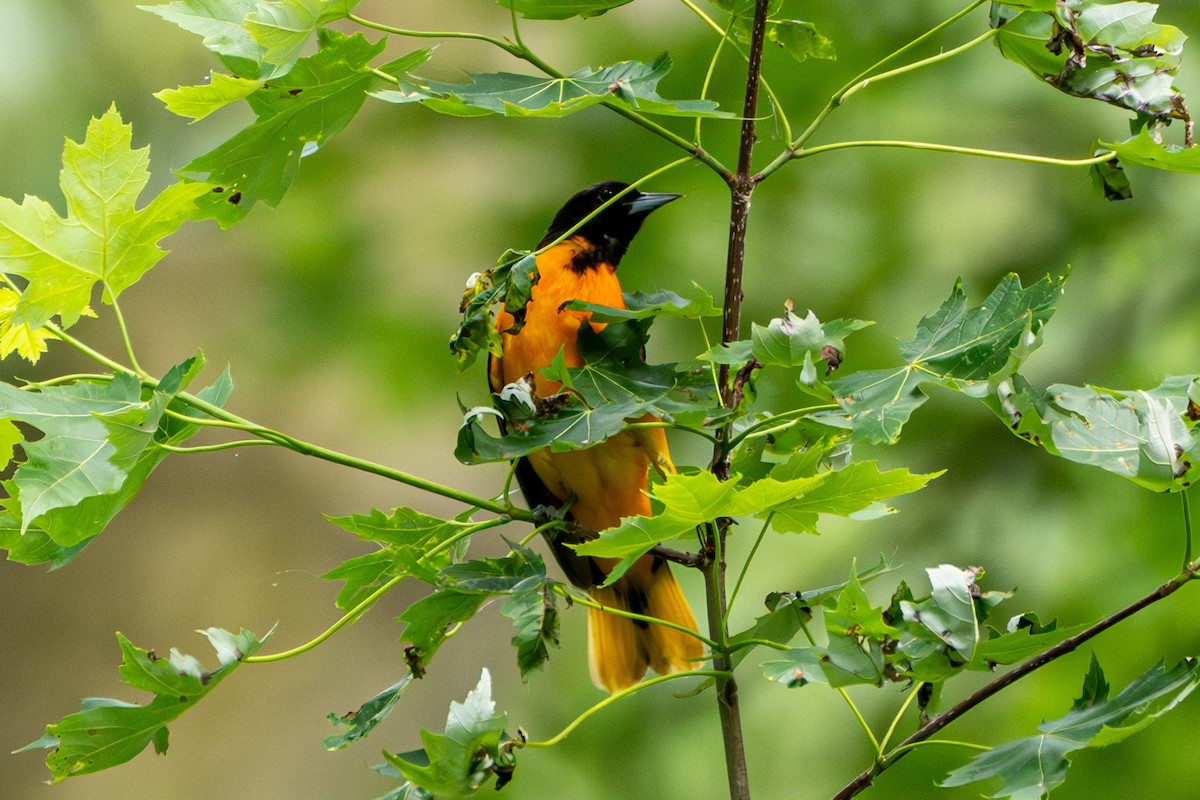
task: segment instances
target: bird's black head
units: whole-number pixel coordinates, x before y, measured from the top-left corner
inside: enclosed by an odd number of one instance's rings
[[[585,224],[575,233],[595,246],[592,264],[604,262],[617,265],[648,214],[657,208],[679,198],[679,194],[643,193],[634,188]],[[626,189],[629,185],[616,181],[606,181],[589,186],[571,197],[555,216],[539,247],[549,244],[589,215],[604,203]]]

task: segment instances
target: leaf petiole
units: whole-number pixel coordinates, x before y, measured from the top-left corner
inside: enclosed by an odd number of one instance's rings
[[[1187,572],[1192,561],[1193,543],[1191,515],[1188,496],[1186,490],[1179,493],[1181,498],[1184,530],[1185,545],[1183,563],[1183,571]]]
[[[659,625],[673,629],[694,637],[714,650],[718,649],[718,643],[690,628],[655,617],[635,613],[603,605],[579,592],[570,591],[567,587],[560,584],[554,586],[555,592],[572,602],[610,614],[642,622]]]
[[[387,593],[402,581],[407,575],[401,573],[382,585],[318,636],[306,643],[291,649],[274,654],[258,656],[259,655],[248,656],[243,659],[243,663],[266,663],[282,661],[307,652],[318,646],[342,628],[353,622]]]
[[[744,561],[725,609],[725,621],[728,625],[729,616],[752,561],[770,525],[773,516],[773,512],[768,515],[761,528],[749,553]]]
[[[880,743],[880,748],[881,752],[886,750],[887,746],[894,734],[898,724],[913,701],[917,696],[922,687],[925,686],[925,682],[920,681],[913,686],[907,697],[897,713],[894,717],[889,727]],[[883,756],[884,760],[892,754],[888,754],[888,756]]]
[[[1044,156],[964,147],[934,143],[899,140],[855,140],[822,145],[794,152],[791,157],[797,160],[840,149],[864,147],[899,148],[949,153],[959,155],[989,158],[1044,165],[1072,167],[1085,167],[1110,161],[1117,153],[1108,150],[1084,159],[1066,159]]]
[[[731,673],[718,670],[693,670],[662,675],[643,681],[608,697],[589,708],[574,720],[559,733],[547,740],[520,743],[520,747],[547,748],[559,743],[584,721],[602,709],[630,695],[650,687],[667,681],[690,677],[697,677],[704,676],[718,678],[729,678]]]
[[[849,695],[845,688],[839,687],[837,690],[847,704],[869,740],[876,755],[875,761],[878,763],[883,760],[883,752],[879,741],[874,734],[869,725],[855,703]]]

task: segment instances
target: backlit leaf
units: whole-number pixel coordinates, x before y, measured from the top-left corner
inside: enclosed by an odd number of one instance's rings
[[[165,89],[155,93],[155,97],[162,101],[168,110],[177,115],[199,120],[227,105],[242,99],[263,87],[263,81],[235,77],[221,73],[211,72],[207,83],[190,86],[181,86],[175,89]]]
[[[187,220],[201,217],[195,201],[213,188],[196,182],[170,185],[141,210],[134,205],[149,179],[149,148],[131,149],[132,131],[113,106],[103,116],[91,120],[83,143],[66,140],[59,184],[66,199],[67,217],[62,217],[45,201],[28,195],[20,205],[7,198],[0,198],[0,270],[27,280],[9,324],[37,328],[57,315],[67,328],[89,312],[93,287],[100,282],[106,289],[101,298],[109,303],[167,254],[157,243],[177,230]]]
[[[297,173],[301,158],[316,151],[347,126],[363,104],[368,90],[383,81],[368,69],[369,62],[383,51],[384,43],[371,44],[359,34],[348,36],[322,27],[318,36],[320,48],[315,55],[299,59],[290,71],[249,94],[246,98],[257,118],[254,123],[208,153],[197,158],[180,170],[183,175],[201,176],[220,190],[208,196],[207,210],[226,228],[244,217],[259,200],[273,206],[280,201]]]

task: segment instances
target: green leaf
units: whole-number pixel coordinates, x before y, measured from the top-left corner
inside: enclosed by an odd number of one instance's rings
[[[522,16],[528,19],[561,20],[577,16],[585,18],[601,15],[614,8],[627,4],[633,0],[499,0],[499,4],[505,8],[514,9]]]
[[[1106,161],[1095,164],[1090,168],[1090,175],[1092,182],[1101,192],[1106,199],[1112,201],[1124,200],[1132,198],[1132,187],[1122,165],[1116,156]]]
[[[484,598],[496,595],[508,595],[500,609],[502,614],[512,620],[517,632],[512,640],[522,678],[549,658],[548,644],[557,646],[559,622],[555,588],[558,582],[547,579],[544,558],[520,544],[511,544],[509,554],[502,558],[488,558],[453,564],[441,570],[440,578],[444,587],[455,592],[483,594]]]
[[[1200,430],[1193,415],[1190,394],[1200,390],[1200,376],[1172,376],[1151,390],[1114,390],[1056,384],[1040,392],[1018,375],[1012,381],[1003,383],[987,402],[1017,435],[1053,454],[1078,463],[1095,466],[1119,475],[1154,491],[1180,491],[1192,485],[1200,475]]]
[[[740,484],[734,481],[721,481],[709,472],[690,474],[672,474],[651,489],[650,494],[663,510],[652,516],[624,517],[618,526],[604,531],[596,538],[574,547],[578,553],[595,557],[628,558],[640,555],[656,545],[688,534],[697,527],[718,518],[754,515],[764,518],[770,515],[780,531],[791,532],[814,532],[817,515],[821,513],[851,515],[869,508],[880,499],[914,491],[937,475],[911,475],[906,469],[880,473],[874,462],[859,462],[841,471],[802,476],[783,480],[767,477]]]
[[[812,620],[812,607],[836,602],[850,582],[856,582],[861,593],[861,585],[893,570],[890,564],[882,556],[877,564],[851,576],[850,581],[803,592],[771,593],[766,599],[767,614],[759,617],[751,627],[731,637],[731,645],[752,640],[764,640],[786,645]],[[812,678],[805,676],[806,670],[788,658],[786,667],[780,661],[772,661],[773,678],[790,686],[800,686]],[[735,668],[758,645],[742,647],[734,652],[731,659]],[[808,667],[818,668],[815,654],[809,653],[803,656],[794,656],[799,650],[791,650],[789,656],[809,660]],[[794,671],[801,667],[800,675]]]
[[[421,737],[424,746],[422,751],[401,754],[383,753],[386,760],[406,780],[436,797],[459,797],[474,793],[493,776],[511,772],[512,764],[511,755],[502,755],[499,751],[506,719],[506,714],[496,714],[494,702],[491,697],[491,680],[489,672],[484,668],[479,683],[462,704],[452,701],[444,735],[422,730]]]
[[[673,65],[665,52],[651,63],[628,61],[605,67],[584,67],[563,77],[530,76],[510,73],[469,74],[467,83],[442,83],[406,74],[400,90],[388,89],[371,93],[377,98],[396,103],[420,102],[436,112],[458,116],[475,116],[486,114],[526,117],[560,117],[607,101],[642,113],[686,117],[733,118],[729,113],[717,111],[717,103],[707,100],[668,101],[657,93],[657,85]]]
[[[821,473],[821,480],[796,499],[778,505],[770,509],[772,527],[779,532],[792,533],[815,533],[819,514],[831,514],[859,519],[873,518],[895,512],[894,508],[882,505],[881,501],[916,491],[944,472],[925,474],[914,474],[903,468],[881,472],[875,461],[851,463],[841,470]]]
[[[82,314],[90,313],[91,291],[97,282],[105,286],[104,300],[109,303],[167,254],[156,243],[175,232],[185,220],[201,218],[195,201],[213,188],[199,183],[170,185],[144,208],[137,210],[134,205],[149,179],[149,148],[131,149],[132,131],[113,106],[102,116],[91,120],[83,143],[66,140],[59,184],[66,199],[67,217],[60,217],[48,202],[28,195],[20,205],[7,198],[0,198],[0,270],[28,279],[10,323],[38,328],[57,315],[65,328],[75,323]]]
[[[366,98],[366,92],[382,80],[368,69],[370,61],[382,52],[385,42],[371,44],[359,34],[348,36],[322,27],[318,36],[320,48],[315,55],[299,59],[289,73],[262,86],[245,97],[256,115],[256,121],[213,150],[192,161],[180,171],[187,176],[202,176],[220,189],[210,197],[207,211],[226,227],[242,219],[259,200],[273,206],[279,203],[295,176],[302,157],[315,152],[349,124]]]
[[[899,345],[905,364],[895,369],[863,371],[829,382],[841,410],[811,415],[825,424],[850,429],[856,438],[878,443],[895,442],[911,413],[927,399],[921,387],[933,381],[973,396],[983,396],[995,384],[1014,373],[1022,361],[1039,346],[1041,328],[1052,314],[1066,278],[1047,277],[1024,289],[1016,275],[1008,275],[981,305],[968,308],[960,282],[938,311],[920,321],[915,337]]]
[[[557,607],[557,595],[552,591],[553,582],[542,580],[531,588],[512,593],[501,606],[501,613],[512,621],[517,632],[511,641],[517,652],[517,662],[522,678],[526,678],[530,672],[540,667],[549,657],[549,645],[559,645],[559,615]]]
[[[3,484],[9,495],[0,518],[0,545],[10,549],[10,558],[28,563],[35,557],[61,564],[78,552],[78,547],[101,531],[134,496],[166,453],[158,443],[178,444],[195,434],[196,426],[166,418],[165,409],[180,410],[183,405],[174,398],[203,366],[203,360],[191,359],[169,371],[145,400],[138,380],[123,374],[103,383],[81,382],[25,391],[0,382],[0,417],[27,423],[45,434],[42,438],[22,445],[26,460],[19,464],[12,478]],[[200,393],[203,398],[220,406],[228,398],[228,382]]]
[[[369,514],[327,518],[333,523],[364,540],[382,544],[383,548],[374,552],[352,558],[324,575],[324,579],[346,581],[336,600],[338,608],[352,609],[390,579],[403,573],[435,585],[439,581],[438,572],[450,564],[454,553],[453,548],[439,549],[446,541],[476,524],[466,519],[446,520],[430,516],[406,507],[395,508],[389,516],[376,509]]]
[[[397,619],[406,624],[400,640],[409,642],[411,646],[406,648],[405,655],[411,671],[418,677],[422,676],[425,668],[448,636],[452,628],[471,619],[489,596],[475,592],[464,592],[452,589],[441,589],[409,606]]]
[[[934,637],[943,642],[958,653],[963,661],[969,661],[973,658],[976,645],[980,641],[984,631],[978,607],[976,579],[982,570],[978,568],[962,569],[952,565],[945,564],[926,570],[932,589],[931,597],[919,603],[901,601],[900,608],[910,630],[915,626],[922,626]]]
[[[665,290],[651,293],[633,292],[622,295],[627,308],[621,309],[572,299],[563,307],[567,310],[591,312],[591,321],[608,322],[665,317],[696,319],[722,315],[722,310],[714,304],[712,295],[697,283],[693,283],[693,290],[690,297],[683,297],[673,292]]]
[[[1109,699],[1107,684],[1093,656],[1093,665],[1085,681],[1083,693],[1069,713],[1059,719],[1041,723],[1038,734],[1001,745],[972,759],[968,764],[950,773],[939,785],[946,787],[960,786],[981,781],[999,779],[1000,785],[993,797],[1027,799],[1042,798],[1065,781],[1071,754],[1083,749],[1102,747],[1118,742],[1156,720],[1188,696],[1200,682],[1200,662],[1187,658],[1168,671],[1159,663],[1134,681],[1115,697]]]
[[[500,412],[482,406],[466,411],[455,454],[464,464],[513,459],[548,446],[555,451],[582,449],[599,443],[625,429],[627,422],[650,414],[661,419],[711,424],[713,415],[724,414],[707,373],[679,371],[674,364],[650,365],[642,359],[651,318],[609,323],[599,334],[584,326],[579,332],[578,345],[585,364],[578,368],[567,368],[560,355],[542,374],[572,390],[549,398],[535,398],[530,383],[518,382],[492,398]],[[502,436],[491,435],[481,424],[489,416],[503,416],[508,432]]]
[[[1136,112],[1148,121],[1167,122],[1173,119],[1189,120],[1182,95],[1172,82],[1179,68],[1185,36],[1178,28],[1153,23],[1157,5],[1135,2],[1105,4],[1068,0],[1047,8],[1045,3],[1034,4],[1038,9],[1016,13],[997,4],[993,11],[993,27],[1000,26],[995,39],[1000,52],[1007,58],[1024,66],[1046,83],[1070,95],[1100,100]]]
[[[257,9],[259,0],[176,0],[168,4],[155,6],[138,6],[190,32],[201,36],[205,47],[221,56],[223,61],[235,72],[245,77],[258,78],[274,77],[275,69],[261,66],[263,48],[255,42],[243,24],[248,15]]]
[[[154,699],[144,706],[104,698],[89,698],[82,702],[80,711],[47,726],[46,735],[23,749],[42,748],[51,750],[45,761],[56,783],[70,777],[96,772],[127,762],[152,743],[159,754],[165,752],[168,745],[168,725],[204,697],[239,665],[243,658],[257,651],[270,634],[259,639],[245,629],[236,635],[214,627],[202,632],[216,650],[221,666],[214,671],[205,671],[196,659],[172,649],[168,659],[134,646],[123,634],[116,634],[124,660],[119,670],[123,680],[132,687],[154,693]]]
[[[237,77],[210,71],[209,81],[203,84],[162,90],[154,94],[174,114],[196,120],[202,119],[220,108],[244,98],[263,87],[262,81]]]
[[[785,305],[785,315],[771,320],[765,327],[753,322],[750,342],[743,340],[718,345],[699,357],[700,360],[733,365],[745,363],[751,356],[765,366],[795,367],[807,365],[811,366],[814,360],[823,360],[835,357],[840,361],[841,352],[845,349],[844,338],[851,333],[869,326],[874,323],[857,320],[836,320],[822,324],[811,310],[802,318],[794,313],[789,300]]]
[[[244,20],[244,26],[256,43],[264,49],[261,59],[264,64],[277,67],[276,74],[281,70],[290,70],[300,57],[302,51],[318,28],[331,22],[348,17],[360,0],[259,0],[255,9]]]
[[[1161,170],[1191,174],[1200,174],[1200,147],[1180,147],[1160,142],[1147,130],[1143,129],[1137,136],[1122,142],[1099,142],[1098,147],[1115,151],[1120,164],[1143,166]]]
[[[324,738],[325,750],[333,751],[341,749],[353,742],[365,737],[391,713],[401,694],[413,679],[412,673],[406,675],[399,681],[365,702],[357,710],[341,715],[330,713],[327,717],[335,726],[348,729],[340,733]]]
[[[828,60],[836,60],[836,51],[831,40],[820,33],[812,23],[798,20],[778,20],[769,23],[766,32],[767,40],[782,48],[798,61],[803,62],[809,57]]]
[[[514,316],[516,321],[511,331],[517,332],[523,324],[525,305],[530,298],[532,287],[538,278],[535,256],[528,252],[508,250],[499,258],[494,268],[472,274],[467,281],[460,308],[462,319],[459,328],[450,340],[450,350],[458,360],[460,370],[469,367],[481,351],[500,356],[502,347],[499,333],[496,329],[495,313],[497,306],[502,306]]]
[[[1060,629],[1053,623],[1043,626],[1038,623],[1036,615],[1024,614],[1013,618],[1009,623],[1005,632],[992,631],[990,637],[978,643],[967,669],[989,671],[997,665],[1015,664],[1039,654],[1086,629],[1088,625],[1079,625]]]

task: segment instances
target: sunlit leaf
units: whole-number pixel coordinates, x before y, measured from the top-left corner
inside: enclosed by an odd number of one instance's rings
[[[226,65],[239,75],[252,78],[272,78],[276,68],[262,65],[263,48],[255,42],[244,25],[244,20],[258,8],[258,0],[176,0],[163,5],[139,7],[202,37],[204,46],[221,56]]]
[[[52,562],[59,566],[74,556],[85,542],[100,533],[117,513],[126,506],[168,452],[156,443],[179,444],[194,434],[198,426],[165,416],[165,409],[186,413],[175,397],[197,373],[204,362],[194,358],[168,372],[145,400],[138,380],[122,375],[103,383],[84,382],[47,387],[39,391],[24,391],[0,383],[0,417],[25,422],[43,432],[43,438],[21,445],[26,457],[3,487],[9,493],[0,516],[0,546],[10,550],[9,558],[26,563]],[[233,386],[225,378],[197,394],[217,406],[224,404]]]
[[[15,351],[23,358],[35,365],[48,348],[48,341],[56,337],[47,329],[34,327],[28,323],[14,323],[13,318],[20,304],[20,294],[15,290],[5,287],[0,287],[0,358],[5,358]]]
[[[618,526],[604,531],[596,538],[576,546],[576,551],[583,555],[616,558],[636,556],[665,541],[690,534],[697,527],[721,517],[780,515],[780,530],[811,531],[819,513],[850,514],[870,506],[879,499],[917,490],[935,476],[912,475],[903,469],[880,473],[874,462],[860,462],[841,472],[826,472],[783,480],[767,477],[740,484],[735,481],[721,481],[709,472],[690,474],[672,474],[651,488],[650,494],[663,509],[652,516],[624,517]]]
[[[247,15],[243,24],[255,42],[264,49],[261,59],[266,64],[289,70],[300,57],[304,48],[320,26],[347,17],[360,0],[259,0],[254,11]]]
[[[195,201],[213,188],[199,183],[170,185],[139,211],[134,205],[149,179],[149,148],[131,149],[132,131],[113,106],[101,118],[92,118],[83,143],[66,140],[59,184],[66,199],[67,217],[60,217],[47,201],[27,195],[20,206],[8,198],[0,198],[0,271],[28,279],[9,324],[37,328],[57,315],[67,327],[89,311],[94,284],[102,283],[106,290],[101,297],[109,303],[167,254],[157,243],[177,230],[187,220],[201,217]]]
[[[155,93],[155,97],[162,101],[168,110],[177,115],[199,120],[227,105],[242,99],[263,87],[262,81],[231,76],[221,73],[211,72],[207,83],[190,86],[181,86],[175,89],[165,89]]]
[[[781,532],[815,533],[819,515],[826,514],[857,518],[871,518],[894,512],[894,508],[882,505],[881,501],[916,491],[943,473],[914,474],[903,468],[881,472],[875,461],[851,463],[841,470],[822,473],[822,480],[797,498],[770,509],[772,527]]]

